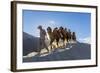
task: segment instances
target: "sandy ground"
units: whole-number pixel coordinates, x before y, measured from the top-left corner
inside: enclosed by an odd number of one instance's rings
[[[37,52],[32,52],[28,54],[25,56],[23,56],[23,62],[35,62],[50,61],[54,61],[69,60],[77,60],[86,59],[90,59],[91,57],[91,48],[90,44],[80,43],[79,42],[75,43],[67,44],[67,47],[65,48],[55,48],[51,51],[48,53],[46,49],[42,49],[41,52],[41,53],[39,56]]]

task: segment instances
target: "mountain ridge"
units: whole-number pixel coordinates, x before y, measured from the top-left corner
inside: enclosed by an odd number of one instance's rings
[[[36,51],[37,53],[38,50],[39,38],[31,35],[25,32],[23,32],[23,55],[26,55],[31,52]]]

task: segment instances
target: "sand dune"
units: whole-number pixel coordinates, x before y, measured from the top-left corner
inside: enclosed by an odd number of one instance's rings
[[[80,43],[79,42],[75,43],[67,44],[67,47],[63,49],[61,48],[57,48],[52,51],[51,50],[48,54],[47,52],[44,48],[41,52],[41,55],[39,55],[35,52],[32,52],[25,56],[23,56],[23,62],[34,62],[49,61],[53,61],[68,60],[75,60],[86,59],[90,59],[91,57],[91,51],[90,44]]]

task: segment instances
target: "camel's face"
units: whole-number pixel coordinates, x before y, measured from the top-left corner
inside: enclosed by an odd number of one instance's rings
[[[50,39],[52,35],[52,31],[50,27],[49,28],[48,26],[47,31],[49,37]]]
[[[48,33],[52,33],[52,29],[49,27],[48,26],[47,31]]]

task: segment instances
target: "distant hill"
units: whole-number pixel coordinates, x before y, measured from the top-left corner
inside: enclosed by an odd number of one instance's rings
[[[38,51],[39,42],[39,38],[37,37],[35,37],[25,32],[23,32],[23,55],[27,55],[29,53],[34,51]]]

